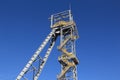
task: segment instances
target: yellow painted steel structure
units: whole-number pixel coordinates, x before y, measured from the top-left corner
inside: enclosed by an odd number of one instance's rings
[[[68,21],[58,21],[60,22],[56,22],[52,27],[53,28],[61,27],[65,27],[71,25],[75,26],[75,23],[72,21],[66,22]]]
[[[69,10],[56,14],[52,15],[51,18],[51,28],[53,29],[57,28],[55,29],[58,29],[60,38],[61,41],[59,47],[58,45],[58,50],[62,53],[60,57],[58,59],[59,63],[60,61],[61,67],[61,71],[59,75],[57,76],[58,80],[77,80],[77,69],[76,65],[80,62],[79,61],[76,56],[75,45],[75,41],[79,36],[78,34],[76,25],[73,19],[73,17],[71,13],[71,10]],[[71,74],[73,75],[70,75]]]
[[[16,80],[38,80],[41,73],[43,69],[54,46],[55,42],[56,41],[58,36],[60,37],[60,45],[57,47],[59,52],[61,52],[61,56],[58,57],[58,60],[61,66],[61,70],[60,74],[57,75],[57,80],[76,80],[78,79],[77,72],[77,66],[79,62],[79,61],[76,54],[75,42],[76,40],[79,36],[78,34],[76,25],[73,19],[73,17],[71,13],[71,10],[67,10],[56,14],[51,15],[50,19],[51,23],[51,26],[50,26],[52,30],[40,46],[36,51],[29,61],[17,77]],[[40,54],[47,44],[49,44],[49,45],[48,49],[44,55],[44,56]]]

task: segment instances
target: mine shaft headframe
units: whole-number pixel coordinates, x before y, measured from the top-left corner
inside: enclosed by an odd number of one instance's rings
[[[76,66],[79,62],[75,54],[75,41],[78,37],[78,33],[76,27],[77,29],[75,22],[73,20],[72,13],[71,15],[71,10],[66,10],[68,11],[64,11],[56,14],[51,15],[51,19],[50,17],[51,22],[51,26],[52,30],[40,46],[36,51],[34,54],[23,69],[19,74],[16,79],[17,80],[29,80],[29,78],[32,78],[34,80],[38,80],[39,77],[44,67],[45,63],[46,63],[55,43],[57,36],[60,36],[60,46],[58,46],[59,52],[60,50],[62,54],[63,55],[58,58],[60,59],[58,59],[61,64],[62,68],[61,74],[57,77],[58,79],[59,80],[72,80],[70,79],[66,79],[69,77],[65,75],[68,73],[69,75],[69,72],[73,72],[73,76],[76,77],[77,72],[76,70]],[[45,54],[44,56],[40,54],[41,52],[48,43],[49,43],[49,45],[48,49]],[[76,80],[78,79],[73,79]],[[69,50],[70,48],[70,52]],[[33,76],[30,76],[31,75]]]

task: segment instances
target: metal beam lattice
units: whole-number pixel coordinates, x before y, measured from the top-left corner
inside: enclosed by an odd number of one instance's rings
[[[78,37],[79,37],[76,25],[73,19],[73,17],[71,13],[71,10],[67,10],[56,14],[51,15],[50,22],[51,20],[51,26],[50,26],[52,30],[50,33],[43,42],[33,55],[32,57],[20,73],[17,77],[16,80],[38,80],[39,77],[44,67],[53,48],[57,37],[60,36],[60,46],[59,44],[58,49],[61,53],[61,56],[58,57],[58,60],[61,66],[61,71],[59,75],[57,76],[57,80],[77,80],[78,76],[77,78],[77,65],[79,62],[76,56],[75,46],[75,42]],[[47,44],[48,42],[49,44],[49,46],[44,56],[42,58],[40,54],[41,52]]]

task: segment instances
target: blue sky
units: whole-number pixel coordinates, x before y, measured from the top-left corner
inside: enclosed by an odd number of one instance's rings
[[[50,23],[48,19],[49,18],[51,14],[63,11],[69,9],[69,3],[73,4],[72,5],[72,12],[77,25],[80,37],[77,41],[76,49],[78,58],[80,59],[80,63],[78,66],[78,80],[120,80],[120,1],[118,0],[0,0],[0,80],[14,80],[22,69],[24,67],[35,51],[45,38],[51,30],[50,27]],[[52,52],[40,78],[40,80],[56,80],[56,76],[59,71],[59,63],[57,62],[57,58],[59,53],[56,48],[57,44],[59,46],[58,41]]]

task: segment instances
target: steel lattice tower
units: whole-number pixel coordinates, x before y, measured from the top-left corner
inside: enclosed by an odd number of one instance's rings
[[[61,56],[58,57],[58,60],[61,66],[61,70],[60,74],[57,75],[57,80],[77,80],[77,67],[76,67],[79,62],[76,56],[75,46],[75,42],[78,37],[79,37],[78,34],[76,25],[73,19],[73,17],[71,13],[71,10],[66,10],[68,11],[64,11],[56,14],[51,15],[51,17],[49,18],[51,22],[51,27],[52,31],[50,33],[43,42],[40,46],[36,51],[32,57],[20,73],[17,77],[16,80],[38,80],[39,76],[43,69],[46,62],[47,61],[52,49],[54,46],[56,40],[59,35],[60,37],[60,46],[59,44],[58,49],[61,53]],[[40,54],[41,52],[47,44],[48,42],[48,49],[44,55],[44,56]]]

